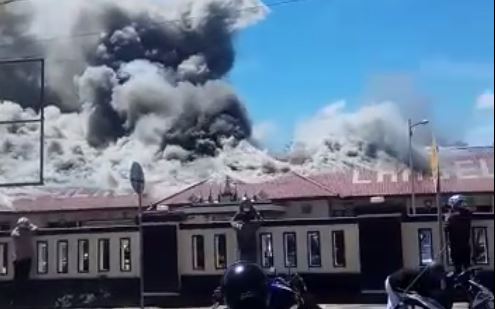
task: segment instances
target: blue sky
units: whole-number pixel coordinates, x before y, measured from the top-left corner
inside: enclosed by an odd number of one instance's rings
[[[236,40],[238,55],[237,63],[229,78],[248,106],[250,114],[255,123],[270,123],[277,127],[276,133],[269,139],[269,144],[277,148],[290,140],[296,123],[313,114],[326,105],[339,100],[347,100],[347,109],[354,110],[372,98],[380,98],[412,100],[410,96],[419,97],[428,102],[429,116],[436,125],[474,144],[489,143],[493,142],[493,108],[477,109],[476,102],[479,97],[493,101],[493,95],[494,33],[493,0],[375,0],[306,0],[299,2],[275,7],[264,21],[240,33]],[[276,0],[264,0],[267,4]]]

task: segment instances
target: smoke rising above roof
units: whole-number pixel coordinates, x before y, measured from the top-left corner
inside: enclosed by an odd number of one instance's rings
[[[225,79],[235,63],[234,39],[239,31],[263,19],[269,11],[260,0],[186,0],[148,1],[106,0],[91,2],[77,0],[61,3],[57,0],[30,1],[5,12],[0,21],[0,52],[9,57],[24,55],[40,55],[46,58],[47,94],[45,114],[46,120],[46,183],[51,186],[95,187],[119,191],[128,189],[128,170],[131,162],[136,160],[142,163],[146,171],[149,183],[173,188],[215,175],[235,174],[239,178],[248,180],[274,176],[293,170],[304,172],[326,169],[339,169],[355,166],[373,167],[383,164],[402,166],[407,162],[407,134],[401,110],[393,103],[376,103],[355,112],[345,112],[343,103],[331,106],[299,126],[294,135],[294,145],[288,155],[277,158],[255,146],[252,135],[252,123],[245,105]],[[36,158],[38,128],[34,125],[0,126],[0,182],[33,177],[38,173]],[[39,90],[39,73],[23,66],[17,66],[11,69],[0,68],[0,120],[33,118],[37,111],[33,98]],[[415,167],[421,169],[427,167],[424,153],[416,148]],[[48,39],[54,37],[68,38],[57,40]]]

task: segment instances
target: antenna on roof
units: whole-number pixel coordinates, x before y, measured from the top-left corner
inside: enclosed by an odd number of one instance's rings
[[[211,184],[210,185],[209,195],[208,198],[208,202],[211,203],[213,202],[213,196]]]
[[[231,199],[231,201],[237,201],[238,199],[238,190],[237,183],[235,183],[234,186],[234,193]]]

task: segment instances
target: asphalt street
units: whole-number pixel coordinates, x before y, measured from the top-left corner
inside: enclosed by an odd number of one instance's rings
[[[386,305],[366,305],[362,304],[342,305],[332,305],[328,304],[326,305],[320,305],[325,309],[384,309]],[[467,304],[456,304],[454,308],[455,309],[466,309],[468,308]],[[202,307],[200,308],[169,308],[172,309],[212,309],[209,307]],[[145,308],[148,309],[159,309],[161,308],[151,307],[149,308]],[[131,309],[129,308],[124,308],[127,309]],[[134,308],[137,309],[139,308]]]

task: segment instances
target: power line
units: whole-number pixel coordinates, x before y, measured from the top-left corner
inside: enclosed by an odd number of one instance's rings
[[[72,40],[78,38],[92,37],[99,36],[103,33],[100,31],[89,31],[70,35],[66,36],[56,36],[49,38],[43,38],[31,40],[26,45],[36,43],[45,43],[53,41],[64,40]],[[281,0],[279,1],[262,5],[257,5],[240,9],[235,10],[233,11],[239,13],[247,11],[252,11],[260,9],[267,7],[271,8],[301,2],[305,2],[310,0]],[[198,16],[193,16],[185,18],[165,20],[160,22],[155,23],[155,25],[159,25],[172,24],[178,23],[179,24],[185,21],[189,21],[200,18],[202,18]],[[26,0],[5,0],[4,2],[0,2],[0,5],[5,4],[21,1],[28,1]],[[0,49],[5,49],[14,46],[11,44],[0,44]],[[198,1],[203,1],[201,0],[195,0]]]

